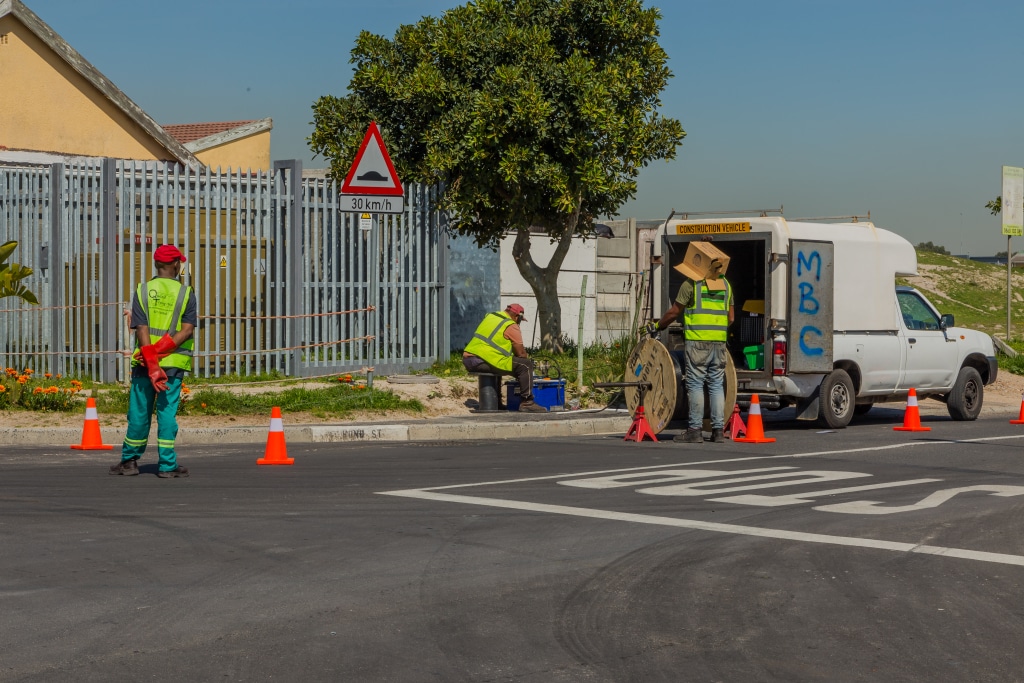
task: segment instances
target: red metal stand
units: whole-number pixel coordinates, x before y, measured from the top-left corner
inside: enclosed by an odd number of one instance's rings
[[[746,426],[741,418],[740,411],[738,404],[734,404],[734,410],[726,425],[726,430],[729,434],[729,439],[734,440],[739,436],[746,436],[747,432]]]
[[[658,441],[645,416],[643,404],[641,403],[637,408],[633,421],[623,440],[639,442],[643,441],[645,437],[649,437],[654,443]]]

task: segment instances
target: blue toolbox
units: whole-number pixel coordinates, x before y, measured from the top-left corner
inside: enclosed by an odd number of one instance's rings
[[[559,411],[564,409],[565,399],[566,379],[533,378],[533,396],[535,403],[551,411]],[[519,411],[520,397],[518,391],[518,382],[514,380],[505,381],[506,388],[506,406],[509,411]]]

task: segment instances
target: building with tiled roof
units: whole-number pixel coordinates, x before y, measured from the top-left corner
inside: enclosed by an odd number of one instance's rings
[[[212,167],[232,168],[245,170],[270,169],[270,132],[272,128],[272,118],[257,120],[202,123],[174,124],[163,125],[164,130],[198,157],[204,165]]]
[[[256,170],[270,168],[270,119],[218,124],[186,124],[187,135],[200,135],[184,141],[160,125],[19,0],[0,0],[0,89],[4,103],[0,110],[0,162],[56,163],[72,158],[105,157],[175,163],[197,168],[206,165]]]

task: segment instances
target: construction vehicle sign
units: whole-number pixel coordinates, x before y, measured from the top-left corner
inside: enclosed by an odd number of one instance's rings
[[[676,231],[678,235],[711,234],[740,233],[751,232],[751,224],[748,222],[723,222],[719,223],[681,224],[676,225]]]

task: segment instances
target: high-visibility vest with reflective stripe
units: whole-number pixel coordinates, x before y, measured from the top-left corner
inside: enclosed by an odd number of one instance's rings
[[[140,283],[137,290],[140,303],[147,315],[151,343],[155,343],[166,334],[173,336],[176,332],[180,331],[187,301],[192,292],[191,287],[184,286],[176,280],[168,278],[156,278],[146,283]],[[167,368],[179,368],[188,372],[192,372],[192,360],[194,344],[193,338],[189,338],[171,353],[160,361],[160,366]],[[142,362],[133,360],[133,366]],[[140,347],[136,340],[136,351]]]
[[[513,355],[512,348],[512,342],[504,336],[505,330],[515,322],[503,311],[490,313],[481,322],[470,341],[466,346],[465,351],[482,359],[492,366],[502,370],[511,371]]]
[[[731,297],[731,286],[725,278],[721,278],[725,285],[725,290],[709,290],[704,280],[694,283],[693,306],[684,310],[685,339],[696,341],[727,341],[728,317],[728,303]]]

